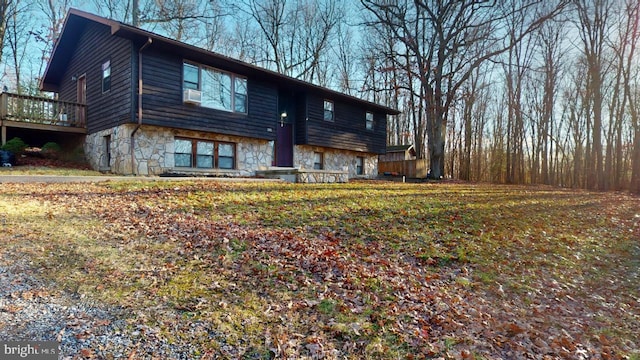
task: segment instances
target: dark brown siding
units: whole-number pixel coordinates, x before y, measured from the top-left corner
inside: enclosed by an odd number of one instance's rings
[[[199,131],[203,131],[273,140],[275,136],[275,127],[279,118],[277,111],[278,97],[277,87],[248,77],[248,114],[242,114],[212,109],[183,103],[182,96],[182,68],[184,59],[176,54],[159,52],[151,47],[143,52],[143,82],[144,86],[143,105],[143,123],[147,124]]]
[[[134,82],[131,63],[133,50],[131,41],[110,34],[110,28],[104,25],[91,22],[86,24],[77,45],[64,74],[59,95],[61,100],[77,102],[77,82],[71,79],[85,74],[87,83],[87,131],[91,133],[124,123],[133,121],[133,110],[132,95]],[[109,92],[102,94],[102,64],[108,59],[111,63],[111,87]]]
[[[300,145],[307,144],[307,97],[303,94],[299,95],[295,105],[296,112],[295,135],[295,143]]]
[[[385,153],[386,145],[386,114],[378,113],[367,108],[344,102],[334,101],[334,122],[323,121],[324,103],[323,97],[308,95],[306,130],[306,144],[341,149],[381,154]],[[365,115],[367,111],[374,112],[374,130],[366,130]],[[329,98],[326,100],[334,100]]]

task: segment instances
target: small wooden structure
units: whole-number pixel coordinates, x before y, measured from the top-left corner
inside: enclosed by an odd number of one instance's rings
[[[0,95],[0,112],[1,144],[4,145],[7,140],[7,128],[16,128],[86,134],[86,105],[73,102],[60,101],[48,98],[2,92]]]
[[[398,145],[396,146],[387,146],[385,155],[379,155],[379,161],[382,162],[403,161],[406,160],[416,160],[416,153],[414,145]]]
[[[397,176],[405,176],[409,178],[426,178],[428,169],[426,159],[416,159],[416,153],[413,145],[401,145],[397,146],[388,146],[387,149],[386,154],[379,156],[378,169],[379,174]]]

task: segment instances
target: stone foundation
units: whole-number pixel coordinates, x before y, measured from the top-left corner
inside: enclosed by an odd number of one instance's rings
[[[144,125],[137,130],[134,137],[135,144],[134,159],[135,173],[132,169],[131,154],[131,134],[137,126],[133,124],[127,124],[110,129],[87,135],[84,149],[90,165],[96,170],[125,175],[154,175],[169,174],[215,176],[254,176],[257,169],[267,168],[271,165],[273,157],[273,142],[271,141],[222,135],[192,131],[178,130]],[[174,137],[179,137],[236,143],[236,169],[215,169],[175,168],[174,149]],[[109,138],[110,157],[106,153],[107,147],[106,142]]]
[[[169,174],[184,175],[244,177],[256,176],[256,171],[269,169],[273,161],[274,142],[256,139],[142,125],[135,133],[134,142],[133,163],[131,149],[131,135],[136,129],[136,124],[126,124],[114,128],[87,135],[84,150],[90,165],[97,170],[124,175],[156,175]],[[345,182],[353,178],[373,178],[377,176],[378,157],[374,154],[363,153],[310,146],[296,145],[294,149],[294,162],[296,181],[308,183]],[[236,169],[219,169],[175,168],[174,143],[175,137],[189,138],[232,143],[236,144]],[[323,170],[314,170],[314,152],[321,152],[323,156]],[[357,158],[362,156],[364,174],[357,175]],[[106,150],[111,149],[108,156]]]
[[[325,173],[334,171],[339,172],[345,172],[348,179],[359,178],[374,178],[377,176],[378,158],[377,154],[372,154],[310,146],[300,145],[294,147],[294,166],[299,168],[304,171],[311,170],[307,173],[312,174],[314,170],[314,153],[319,152],[323,154],[323,169]],[[357,175],[357,157],[363,157],[364,166],[362,175]],[[313,181],[316,182],[324,182],[322,181]]]
[[[345,183],[349,181],[349,176],[347,172],[343,171],[316,170],[300,170],[296,177],[296,182],[301,183]]]

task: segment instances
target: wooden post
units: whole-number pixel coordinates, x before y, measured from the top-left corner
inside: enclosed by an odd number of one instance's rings
[[[7,94],[3,92],[3,93],[0,94],[0,123],[1,131],[0,146],[6,144],[6,127],[4,124],[5,119],[7,115]]]
[[[7,108],[8,106],[8,100],[7,93],[2,92],[4,93],[0,93],[0,120],[2,120],[6,119],[8,110]]]

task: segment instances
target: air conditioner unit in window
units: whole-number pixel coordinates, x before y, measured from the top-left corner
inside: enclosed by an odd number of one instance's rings
[[[185,89],[183,95],[183,101],[186,103],[196,104],[200,104],[201,102],[202,97],[201,95],[201,91],[192,89]]]

